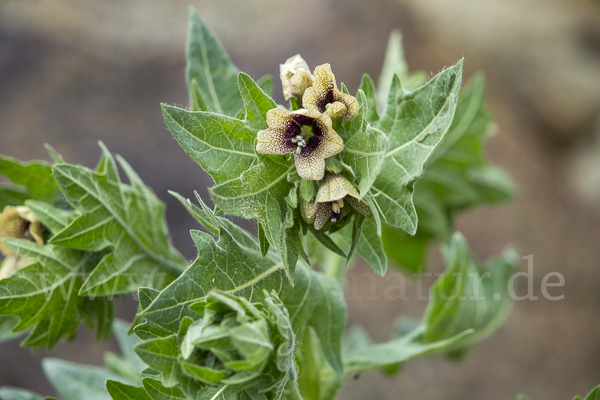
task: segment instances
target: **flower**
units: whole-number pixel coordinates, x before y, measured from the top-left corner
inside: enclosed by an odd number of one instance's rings
[[[180,364],[184,374],[206,385],[222,387],[226,385],[229,392],[236,392],[243,388],[253,387],[257,392],[282,391],[296,374],[294,362],[294,337],[288,313],[274,291],[270,294],[264,291],[263,304],[253,304],[244,298],[215,290],[209,293],[206,299],[194,304],[190,308],[202,314],[202,318],[189,326],[181,344]]]
[[[359,107],[357,99],[353,96],[343,93],[337,88],[335,77],[329,64],[324,64],[315,68],[314,74],[315,78],[313,85],[305,90],[302,100],[303,107],[310,110],[316,110],[322,113],[326,113],[334,119],[339,118],[350,120],[354,118],[358,113]]]
[[[2,242],[2,238],[11,238],[31,240],[41,245],[44,244],[43,236],[45,228],[30,209],[25,206],[6,206],[0,216],[0,253],[6,256],[5,260],[0,264],[0,279],[4,279],[8,277],[18,270],[31,264],[34,261],[18,256],[15,252]]]
[[[330,117],[315,110],[300,109],[292,112],[284,109],[275,108],[268,111],[266,121],[269,129],[258,131],[256,153],[280,155],[294,153],[295,163],[298,174],[301,178],[309,180],[319,180],[323,178],[325,167],[325,159],[343,151],[343,139],[332,129],[332,121]]]
[[[327,175],[320,187],[314,200],[309,203],[301,199],[300,208],[301,214],[306,223],[313,224],[316,230],[320,230],[328,221],[335,223],[352,211],[349,207],[344,207],[346,201],[355,210],[366,217],[371,217],[371,210],[368,204],[363,200],[359,200],[359,193],[347,179],[341,175]]]
[[[287,59],[285,63],[280,65],[280,78],[282,83],[282,87],[285,100],[288,100],[293,97],[300,102],[305,91],[308,87],[312,86],[314,79],[306,62],[299,54],[297,54]]]
[[[2,242],[1,238],[8,238],[25,239],[34,241],[41,245],[44,243],[43,236],[45,228],[30,209],[25,206],[6,206],[0,216],[0,252],[6,256],[16,255],[15,252]]]

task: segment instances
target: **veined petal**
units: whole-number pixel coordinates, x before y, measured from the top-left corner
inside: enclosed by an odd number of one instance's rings
[[[304,179],[311,180],[321,180],[324,175],[325,166],[325,162],[324,158],[315,151],[311,153],[307,152],[303,152],[300,154],[294,153],[295,163],[296,169],[299,176]]]
[[[348,179],[341,175],[327,175],[320,187],[316,196],[316,201],[319,203],[331,202],[350,196],[357,198],[359,197],[359,193],[354,187]]]
[[[334,95],[334,99],[342,103],[346,106],[347,110],[346,114],[342,118],[347,120],[351,120],[355,118],[358,114],[359,109],[359,105],[357,100],[354,96],[344,93],[338,90]]]
[[[335,77],[329,64],[324,64],[315,68],[314,76],[315,80],[312,86],[306,89],[302,100],[303,107],[307,109],[315,109],[322,113],[328,112],[328,106],[338,102],[343,104],[346,108],[345,112],[342,114],[342,109],[338,106],[334,109],[330,111],[332,118],[341,118],[349,120],[353,119],[358,113],[359,107],[357,99],[353,96],[343,93],[337,88]]]
[[[285,100],[289,100],[291,97],[295,97],[301,100],[304,90],[308,87],[312,85],[314,79],[310,73],[310,68],[304,59],[298,54],[296,54],[286,60],[284,64],[280,64],[280,78],[282,83],[282,87]]]
[[[314,226],[316,230],[320,230],[331,218],[331,203],[317,203],[317,208],[314,222]]]
[[[259,131],[257,134],[257,139],[256,152],[260,154],[266,154],[281,155],[293,152],[297,147],[287,139],[285,130],[269,128],[268,129]]]
[[[284,130],[288,123],[292,120],[293,112],[280,108],[273,108],[267,112],[266,121],[269,128],[278,129],[282,129]]]
[[[344,200],[348,202],[355,210],[361,214],[366,217],[370,217],[372,214],[372,212],[369,205],[363,200],[359,200],[357,199],[359,198],[348,195]]]
[[[344,145],[343,140],[333,129],[329,129],[324,132],[321,142],[321,144],[318,148],[317,151],[322,158],[326,158],[330,157],[339,153],[343,150]]]

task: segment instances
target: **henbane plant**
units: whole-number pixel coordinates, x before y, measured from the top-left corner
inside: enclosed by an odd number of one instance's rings
[[[491,117],[484,105],[484,78],[476,74],[461,91],[463,60],[427,80],[422,72],[409,73],[403,58],[399,34],[392,34],[378,88],[366,73],[354,95],[334,76],[335,67],[325,63],[313,69],[297,54],[280,66],[285,106],[272,99],[272,79],[268,75],[256,81],[238,70],[208,27],[192,11],[188,38],[186,78],[190,98],[188,108],[161,105],[166,124],[185,152],[215,180],[209,191],[214,207],[198,196],[192,200],[172,192],[202,228],[190,232],[199,253],[190,266],[170,242],[162,204],[122,157],[114,156],[101,143],[102,157],[95,169],[69,164],[48,145],[54,164],[39,161],[24,163],[5,156],[0,157],[0,173],[13,183],[0,187],[0,251],[6,256],[0,269],[0,339],[27,333],[22,346],[52,349],[59,341],[73,339],[81,322],[97,329],[99,341],[114,333],[122,348],[123,357],[108,353],[104,370],[48,358],[44,363],[46,374],[62,399],[147,399],[333,399],[345,375],[370,370],[397,371],[400,364],[419,356],[437,352],[459,357],[502,325],[512,305],[506,286],[520,259],[512,249],[482,265],[473,258],[463,235],[453,232],[453,216],[472,207],[509,200],[514,189],[510,179],[499,169],[488,164],[482,150],[491,129]],[[346,305],[343,293],[344,276],[359,257],[383,277],[389,261],[402,272],[417,272],[426,267],[428,246],[435,241],[440,241],[447,271],[431,286],[429,305],[420,323],[385,343],[373,344],[363,327],[346,327]],[[139,312],[133,322],[114,321],[113,297],[133,292],[139,297]],[[42,399],[23,389],[1,388],[0,397],[5,400]],[[227,215],[256,220],[257,236],[232,222]],[[121,182],[119,166],[129,183]]]

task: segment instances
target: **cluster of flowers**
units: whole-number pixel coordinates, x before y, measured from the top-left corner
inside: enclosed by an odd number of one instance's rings
[[[293,153],[297,173],[302,179],[322,181],[316,196],[310,203],[301,198],[300,210],[304,221],[309,224],[314,224],[315,229],[320,230],[328,221],[336,222],[352,211],[344,207],[346,201],[357,211],[367,217],[371,216],[371,211],[367,203],[360,199],[358,191],[342,174],[329,174],[325,176],[325,159],[339,154],[344,148],[343,140],[333,128],[333,119],[351,120],[357,116],[360,105],[355,97],[340,91],[337,87],[335,77],[328,63],[315,67],[314,74],[310,73],[306,61],[299,55],[295,55],[280,66],[280,74],[285,100],[293,99],[304,108],[292,111],[280,108],[275,108],[268,111],[266,120],[268,128],[258,132],[256,151],[261,154],[283,155]]]

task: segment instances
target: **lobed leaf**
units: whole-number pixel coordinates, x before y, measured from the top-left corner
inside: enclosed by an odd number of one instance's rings
[[[190,9],[186,54],[187,58],[186,73],[186,79],[190,92],[196,91],[201,94],[203,102],[191,102],[200,107],[202,111],[210,111],[235,116],[242,110],[243,104],[239,94],[236,82],[238,70],[214,34],[206,25],[195,11]]]
[[[514,185],[506,174],[499,169],[489,165],[484,156],[484,145],[492,130],[492,121],[490,112],[485,108],[485,82],[482,75],[476,75],[468,83],[459,98],[454,119],[446,137],[430,158],[422,178],[416,183],[414,200],[419,221],[419,230],[413,238],[389,228],[384,236],[384,244],[388,235],[390,245],[385,246],[389,256],[398,264],[412,271],[418,271],[425,262],[425,255],[431,241],[435,239],[446,239],[451,233],[454,215],[458,212],[484,204],[492,204],[510,199],[514,192]]]
[[[430,301],[424,317],[419,326],[409,333],[384,344],[371,345],[369,340],[362,334],[346,347],[344,355],[344,368],[347,373],[385,367],[404,362],[414,357],[434,352],[451,352],[456,355],[462,354],[470,347],[488,336],[500,327],[509,313],[512,301],[508,291],[508,282],[518,263],[518,257],[513,250],[509,250],[500,258],[483,267],[476,266],[464,240],[460,234],[455,234],[450,244],[446,247],[445,254],[447,269],[434,284],[430,290]]]
[[[397,76],[394,78],[385,111],[376,126],[387,134],[389,141],[389,147],[382,169],[375,182],[372,191],[388,223],[393,226],[401,228],[411,235],[415,235],[417,228],[417,216],[413,201],[414,184],[423,173],[428,158],[443,139],[452,121],[458,98],[462,75],[462,61],[438,74],[424,86],[414,91],[408,91],[403,89]]]
[[[118,159],[131,184],[127,185],[121,183],[115,161],[107,149],[102,144],[103,154],[97,172],[84,167],[65,164],[54,165],[54,176],[67,200],[80,215],[50,240],[51,244],[90,251],[98,251],[112,248],[93,270],[81,289],[80,294],[103,295],[111,295],[133,291],[141,286],[156,285],[160,287],[182,271],[186,261],[170,243],[164,213],[164,206],[152,191],[142,181],[122,158]]]

